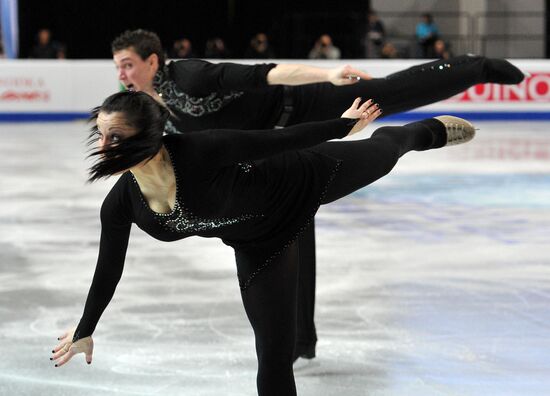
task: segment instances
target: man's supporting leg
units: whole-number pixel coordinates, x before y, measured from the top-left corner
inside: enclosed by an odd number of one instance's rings
[[[303,232],[298,239],[299,257],[298,285],[297,304],[297,336],[294,359],[301,357],[311,359],[315,357],[316,353],[315,349],[317,340],[316,328],[314,320],[315,302],[316,274],[315,228],[313,220]]]

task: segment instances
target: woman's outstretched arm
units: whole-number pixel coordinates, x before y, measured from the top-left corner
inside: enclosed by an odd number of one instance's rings
[[[342,118],[325,121],[304,123],[281,129],[265,130],[210,130],[178,135],[171,135],[166,138],[177,140],[185,140],[184,147],[188,160],[193,161],[200,159],[202,163],[211,163],[215,166],[224,165],[230,165],[236,163],[257,160],[288,151],[304,149],[324,142],[328,140],[341,138],[359,131],[379,116],[382,111],[370,99],[362,104],[358,97],[347,111],[343,113]]]
[[[117,285],[122,275],[127,247],[130,233],[131,224],[116,226],[107,222],[102,219],[102,229],[98,259],[94,275],[87,299],[82,317],[74,335],[73,341],[89,336],[94,332],[97,322],[114,294]]]
[[[101,211],[101,220],[102,226],[98,259],[93,279],[86,302],[83,315],[77,327],[68,331],[58,338],[59,342],[52,352],[51,360],[55,360],[56,367],[66,364],[76,353],[84,353],[87,362],[91,363],[93,348],[93,341],[91,336],[103,312],[111,300],[122,274],[129,237],[131,225],[121,214],[125,212],[116,206],[112,190],[103,203]]]

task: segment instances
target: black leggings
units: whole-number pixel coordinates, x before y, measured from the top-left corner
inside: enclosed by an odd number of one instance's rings
[[[414,66],[386,77],[360,81],[356,84],[348,86],[335,86],[329,83],[321,84],[311,84],[293,87],[294,110],[289,120],[289,125],[303,122],[337,118],[348,108],[356,97],[373,98],[383,110],[383,117],[410,110],[448,98],[465,90],[476,84],[488,81],[490,77],[486,57],[460,56],[447,60],[441,60]],[[298,311],[297,334],[295,357],[302,356],[310,358],[315,356],[315,347],[317,339],[314,318],[316,273],[314,225],[313,224],[299,236],[299,271],[297,307]]]
[[[296,336],[296,306],[298,271],[297,265],[299,253],[298,243],[294,243],[286,249],[262,271],[257,275],[251,285],[241,292],[245,309],[255,334],[258,363],[257,385],[259,396],[291,396],[296,394],[292,365]],[[430,119],[397,127],[383,127],[376,130],[370,138],[356,141],[323,143],[311,149],[341,160],[340,167],[328,189],[322,203],[326,204],[345,196],[371,183],[389,173],[402,155],[411,150],[419,151],[443,146],[446,141],[445,127],[438,120]]]
[[[446,60],[440,60],[418,65],[382,78],[367,80],[348,86],[335,86],[329,83],[301,85],[292,88],[293,110],[287,125],[336,118],[340,116],[344,110],[348,108],[356,97],[371,98],[384,110],[383,116],[410,110],[448,98],[465,90],[479,83],[492,82],[508,84],[518,83],[523,77],[523,73],[506,61],[476,56],[459,56]],[[314,322],[315,284],[315,255],[314,228],[313,224],[299,237],[298,325],[298,334],[295,357],[301,356],[310,358],[315,356],[315,345],[317,340]]]

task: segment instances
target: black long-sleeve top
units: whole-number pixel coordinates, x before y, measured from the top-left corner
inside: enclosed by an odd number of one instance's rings
[[[154,86],[174,115],[167,125],[166,133],[178,133],[208,129],[230,128],[235,129],[258,129],[274,127],[281,113],[283,104],[283,88],[279,85],[270,86],[267,81],[267,74],[277,64],[265,64],[245,65],[230,63],[212,63],[202,60],[191,59],[170,62],[155,75]]]
[[[91,335],[102,313],[111,299],[122,273],[132,222],[158,240],[173,241],[190,236],[217,237],[236,250],[240,286],[244,289],[253,281],[254,276],[291,242],[314,215],[338,165],[338,160],[307,149],[325,141],[346,136],[355,120],[341,119],[303,124],[278,130],[237,131],[233,130],[211,130],[164,136],[164,144],[170,155],[176,178],[176,200],[174,208],[170,213],[155,213],[148,206],[131,172],[123,173],[106,197],[101,208],[101,234],[97,266],[81,320],[75,333],[74,340]],[[247,258],[239,261],[238,256]]]

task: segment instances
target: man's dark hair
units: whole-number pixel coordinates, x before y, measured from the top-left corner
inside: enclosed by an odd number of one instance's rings
[[[144,60],[154,53],[158,56],[159,64],[159,69],[161,69],[165,62],[165,56],[161,41],[157,34],[143,29],[136,30],[127,30],[112,41],[111,48],[113,54],[122,50],[131,48]]]
[[[127,125],[137,131],[134,135],[103,148],[91,152],[90,157],[97,157],[96,161],[89,170],[89,182],[104,178],[128,169],[144,161],[152,158],[158,153],[162,146],[162,139],[164,128],[170,114],[169,110],[159,103],[146,93],[130,91],[124,91],[109,96],[102,105],[93,109],[89,121],[94,123],[88,139],[88,146],[94,145],[99,139],[99,131],[96,123],[99,113],[111,114],[117,112],[123,116]]]

